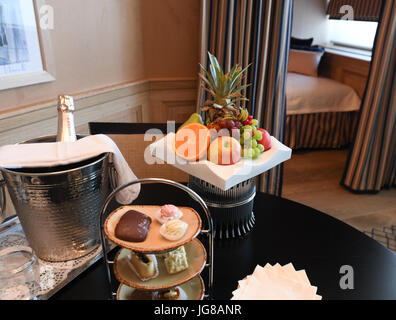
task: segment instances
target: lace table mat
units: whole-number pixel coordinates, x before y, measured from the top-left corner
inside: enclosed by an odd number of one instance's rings
[[[88,254],[80,258],[63,262],[49,262],[37,258],[39,277],[37,299],[42,300],[48,299],[50,297],[62,288],[99,259],[102,257],[102,249],[100,245],[99,247]],[[6,231],[1,232],[0,243],[0,249],[16,246],[29,246],[19,220],[18,220],[5,230]],[[18,299],[18,291],[22,289],[20,288],[14,292],[10,292],[9,299]]]

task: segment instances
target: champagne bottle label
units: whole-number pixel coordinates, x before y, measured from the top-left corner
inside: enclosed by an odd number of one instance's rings
[[[58,122],[57,141],[68,142],[73,142],[77,140],[75,129],[74,118],[74,101],[72,96],[64,95],[60,95],[58,102]]]

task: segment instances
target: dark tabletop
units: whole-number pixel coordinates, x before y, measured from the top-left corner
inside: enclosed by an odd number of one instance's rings
[[[253,230],[242,238],[230,240],[215,240],[214,253],[214,300],[230,299],[237,286],[237,282],[253,272],[257,264],[263,266],[267,263],[284,265],[291,262],[297,270],[305,269],[312,285],[318,286],[318,293],[325,299],[396,299],[396,255],[392,252],[356,229],[328,215],[298,203],[278,197],[259,193],[255,196],[254,211],[256,222]],[[109,299],[109,290],[104,261],[100,260],[57,293],[50,299]],[[143,185],[141,194],[135,204],[159,204],[172,203],[176,205],[192,206],[202,214],[202,210],[182,191],[173,187],[158,185]],[[339,271],[342,266],[351,266],[353,270],[353,289],[341,289],[340,281],[344,274]],[[207,269],[202,274],[205,281],[207,280]]]

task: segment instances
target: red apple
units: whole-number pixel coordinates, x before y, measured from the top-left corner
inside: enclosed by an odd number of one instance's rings
[[[260,128],[256,129],[260,131],[261,131],[263,135],[263,138],[259,141],[256,142],[264,146],[264,150],[266,151],[270,149],[271,149],[271,137],[267,130]]]
[[[219,137],[210,144],[208,151],[208,160],[216,164],[223,165],[231,165],[237,163],[241,158],[242,149],[240,143],[235,139],[229,136],[223,136]]]

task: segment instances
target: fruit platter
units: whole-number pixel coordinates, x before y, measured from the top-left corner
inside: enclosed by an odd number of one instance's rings
[[[259,121],[252,116],[244,104],[248,99],[242,95],[241,91],[245,90],[249,85],[243,83],[244,75],[249,66],[243,69],[239,65],[235,65],[228,73],[224,73],[215,57],[209,53],[210,64],[208,70],[201,66],[200,78],[202,87],[209,97],[202,106],[200,112],[192,114],[180,128],[174,133],[169,133],[164,137],[150,145],[150,152],[153,157],[172,165],[189,174],[202,180],[206,181],[223,190],[227,190],[241,182],[258,175],[289,159],[292,153],[291,149],[281,143],[264,128],[260,127]]]

